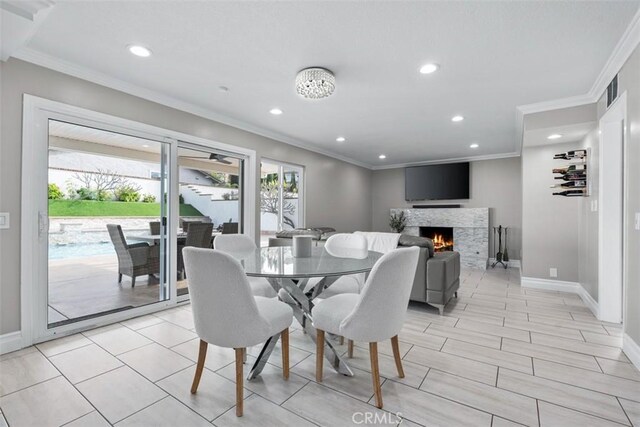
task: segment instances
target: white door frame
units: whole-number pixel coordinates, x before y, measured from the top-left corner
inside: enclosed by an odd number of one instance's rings
[[[298,216],[299,222],[298,227],[303,229],[306,225],[306,200],[304,196],[305,194],[305,166],[294,164],[262,157],[260,163],[264,162],[279,166],[279,187],[283,188],[283,181],[284,177],[281,169],[285,167],[295,169],[299,171],[298,194]],[[281,228],[282,224],[282,209],[279,209],[278,228]],[[280,206],[283,206],[283,193],[279,190]]]
[[[600,196],[598,222],[598,314],[599,320],[617,323],[622,323],[626,280],[625,267],[627,263],[627,239],[625,235],[627,216],[624,206],[627,195],[628,160],[626,155],[628,138],[627,119],[627,95],[625,91],[609,108],[599,121],[599,190]],[[620,125],[619,131],[610,126]]]
[[[63,118],[78,124],[126,134],[169,144],[169,201],[168,208],[169,224],[177,224],[179,215],[177,150],[179,141],[188,142],[212,149],[237,153],[247,159],[243,179],[245,204],[243,213],[244,233],[253,236],[255,228],[256,208],[256,151],[201,138],[101,113],[26,94],[23,99],[22,184],[21,195],[21,334],[22,348],[46,340],[153,312],[178,304],[175,274],[168,274],[169,299],[145,306],[47,329],[46,301],[47,283],[47,260],[42,258],[41,246],[47,244],[48,214],[40,210],[40,194],[46,190],[48,141],[48,118]],[[172,246],[176,241],[177,227],[169,227],[168,239],[169,271],[175,271],[178,255]]]

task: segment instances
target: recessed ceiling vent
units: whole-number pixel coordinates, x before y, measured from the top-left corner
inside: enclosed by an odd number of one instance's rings
[[[607,89],[607,108],[617,99],[618,93],[618,75],[616,75],[608,86]]]

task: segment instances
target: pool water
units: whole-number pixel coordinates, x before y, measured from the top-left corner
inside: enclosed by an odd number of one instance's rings
[[[54,260],[74,258],[80,258],[101,255],[115,255],[115,250],[111,242],[98,242],[96,243],[62,244],[50,244],[48,248],[50,260]]]

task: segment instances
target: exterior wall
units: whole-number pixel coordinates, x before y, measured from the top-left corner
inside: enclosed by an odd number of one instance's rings
[[[67,75],[11,58],[6,62],[0,62],[0,84],[2,119],[0,153],[0,211],[11,213],[11,229],[0,230],[0,334],[20,330],[20,208],[23,195],[21,191],[22,111],[23,94],[28,94],[208,139],[255,150],[259,159],[256,168],[256,186],[260,175],[259,162],[262,157],[304,166],[306,198],[305,202],[306,226],[331,226],[340,231],[367,230],[371,229],[371,171],[364,168],[210,120]],[[256,239],[258,235],[260,217],[256,215],[255,221]],[[259,194],[256,194],[255,204],[259,207]]]
[[[515,260],[520,259],[521,245],[521,206],[522,200],[521,167],[519,158],[500,159],[470,162],[470,199],[465,200],[410,202],[405,201],[404,168],[381,170],[374,171],[372,182],[372,213],[373,231],[390,231],[388,223],[391,208],[409,208],[414,205],[460,204],[466,208],[489,207],[489,227],[501,225],[510,227],[508,246],[510,259]],[[493,233],[490,232],[490,250],[492,247]],[[496,254],[490,254],[491,258]]]

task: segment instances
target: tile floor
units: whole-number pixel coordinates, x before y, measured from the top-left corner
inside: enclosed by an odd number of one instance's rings
[[[356,375],[348,379],[326,368],[323,384],[314,382],[314,344],[297,328],[291,332],[291,378],[287,381],[282,380],[278,347],[260,378],[246,383],[244,417],[236,418],[234,411],[234,351],[210,346],[206,366],[197,396],[189,393],[198,347],[189,305],[48,342],[0,357],[0,426],[161,426],[247,425],[274,426],[334,426],[364,424],[367,412],[377,424],[397,425],[396,413],[402,413],[402,425],[445,426],[469,425],[474,426],[601,426],[640,425],[640,374],[621,351],[621,326],[597,321],[576,295],[520,288],[518,270],[464,271],[458,299],[449,304],[444,317],[425,305],[411,304],[406,323],[400,335],[400,349],[404,361],[405,379],[396,378],[390,343],[380,344],[380,368],[383,379],[384,412],[373,407],[367,343],[356,343],[355,356],[350,362]],[[249,349],[249,364],[260,349]]]

